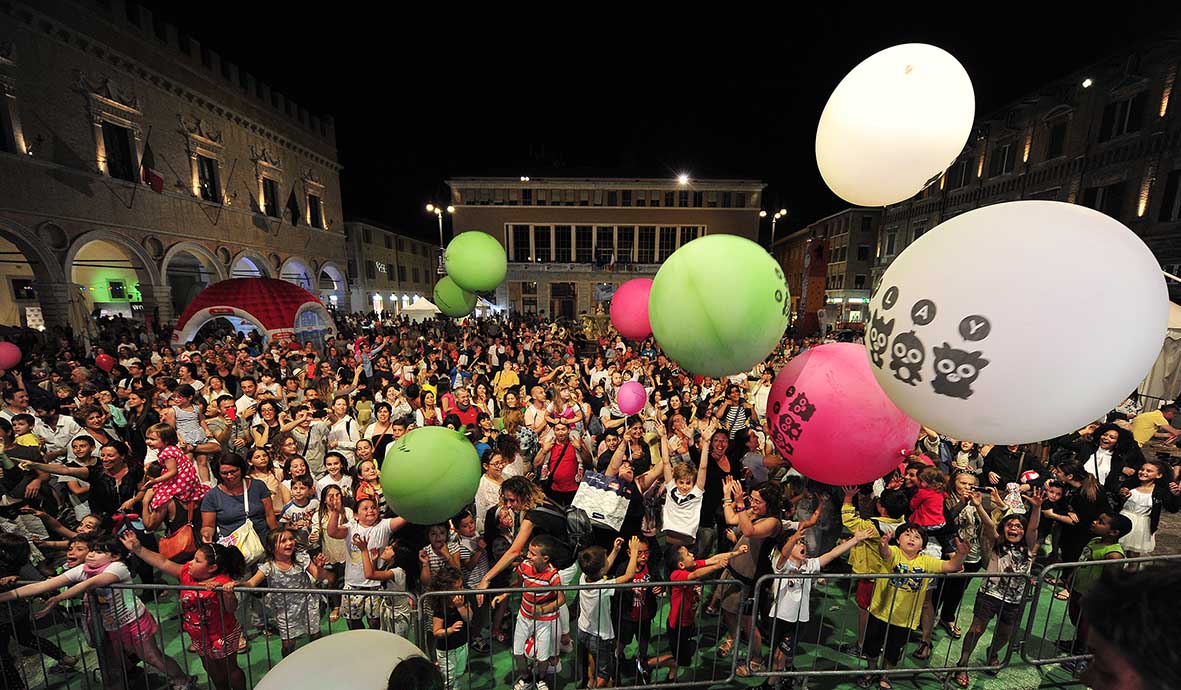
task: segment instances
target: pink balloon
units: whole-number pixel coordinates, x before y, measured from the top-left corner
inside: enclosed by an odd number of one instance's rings
[[[633,380],[624,383],[620,388],[617,394],[617,400],[618,406],[621,412],[626,415],[631,415],[637,413],[644,407],[647,402],[647,393],[643,386],[638,382]]]
[[[920,426],[899,409],[883,392],[872,373],[862,345],[851,343],[833,343],[811,349],[792,359],[776,378],[768,399],[767,426],[775,446],[797,471],[814,480],[831,485],[865,484],[882,477],[898,466],[903,451],[913,450]]]
[[[626,282],[619,287],[612,298],[610,309],[611,323],[623,337],[633,340],[642,340],[652,333],[648,309],[649,295],[653,282],[650,278],[636,278]]]
[[[15,368],[21,360],[22,354],[19,348],[14,344],[10,342],[0,342],[0,369],[7,370]]]

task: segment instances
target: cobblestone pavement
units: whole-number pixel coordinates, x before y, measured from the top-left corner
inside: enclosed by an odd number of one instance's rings
[[[1173,513],[1163,512],[1161,518],[1160,524],[1156,534],[1157,554],[1181,554],[1181,513]]]

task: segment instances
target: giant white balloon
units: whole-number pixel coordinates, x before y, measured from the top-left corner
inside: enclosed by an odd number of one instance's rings
[[[939,176],[960,155],[972,128],[975,104],[972,83],[965,69],[950,53],[927,44],[903,44],[878,52],[857,65],[836,87],[822,113],[816,133],[816,157],[820,172],[830,189],[847,202],[864,206],[884,206],[910,198]]]
[[[1113,218],[1086,207],[1050,201],[1016,201],[979,208],[942,223],[914,242],[888,267],[870,304],[865,344],[876,379],[894,403],[915,420],[952,437],[985,443],[1012,444],[1040,441],[1065,434],[1103,416],[1137,386],[1157,358],[1166,332],[1169,304],[1164,280],[1153,254],[1133,232]]]
[[[387,690],[390,674],[398,663],[412,656],[426,657],[421,650],[403,637],[379,630],[362,629],[335,633],[314,641],[298,649],[267,672],[255,686],[255,690],[317,690],[324,687],[325,679],[331,678],[331,686],[353,690]]]

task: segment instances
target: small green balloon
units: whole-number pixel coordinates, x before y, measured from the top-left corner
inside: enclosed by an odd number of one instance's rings
[[[504,247],[495,237],[480,231],[469,231],[461,233],[451,240],[444,252],[445,269],[457,285],[471,292],[489,292],[495,290],[505,279],[507,271],[507,259]]]
[[[653,333],[661,348],[682,367],[695,374],[710,376],[726,376],[746,371],[769,354],[783,336],[790,311],[790,297],[783,272],[775,260],[758,244],[736,235],[718,234],[697,238],[677,250],[662,265],[655,278],[649,295],[649,318]]]
[[[479,485],[482,469],[475,447],[465,436],[446,427],[421,427],[407,433],[387,447],[381,471],[381,484],[387,502],[397,514],[415,524],[428,525],[445,522],[473,501]]]
[[[461,288],[452,280],[451,276],[445,276],[436,283],[433,295],[435,304],[444,315],[451,317],[462,317],[471,313],[475,306],[477,299],[476,295]]]

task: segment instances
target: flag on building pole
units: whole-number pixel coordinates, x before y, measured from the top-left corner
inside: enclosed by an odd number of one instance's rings
[[[150,141],[144,145],[143,155],[141,159],[141,175],[143,183],[150,187],[155,193],[162,193],[163,190],[164,180],[161,174],[155,167],[154,155],[150,146]]]

